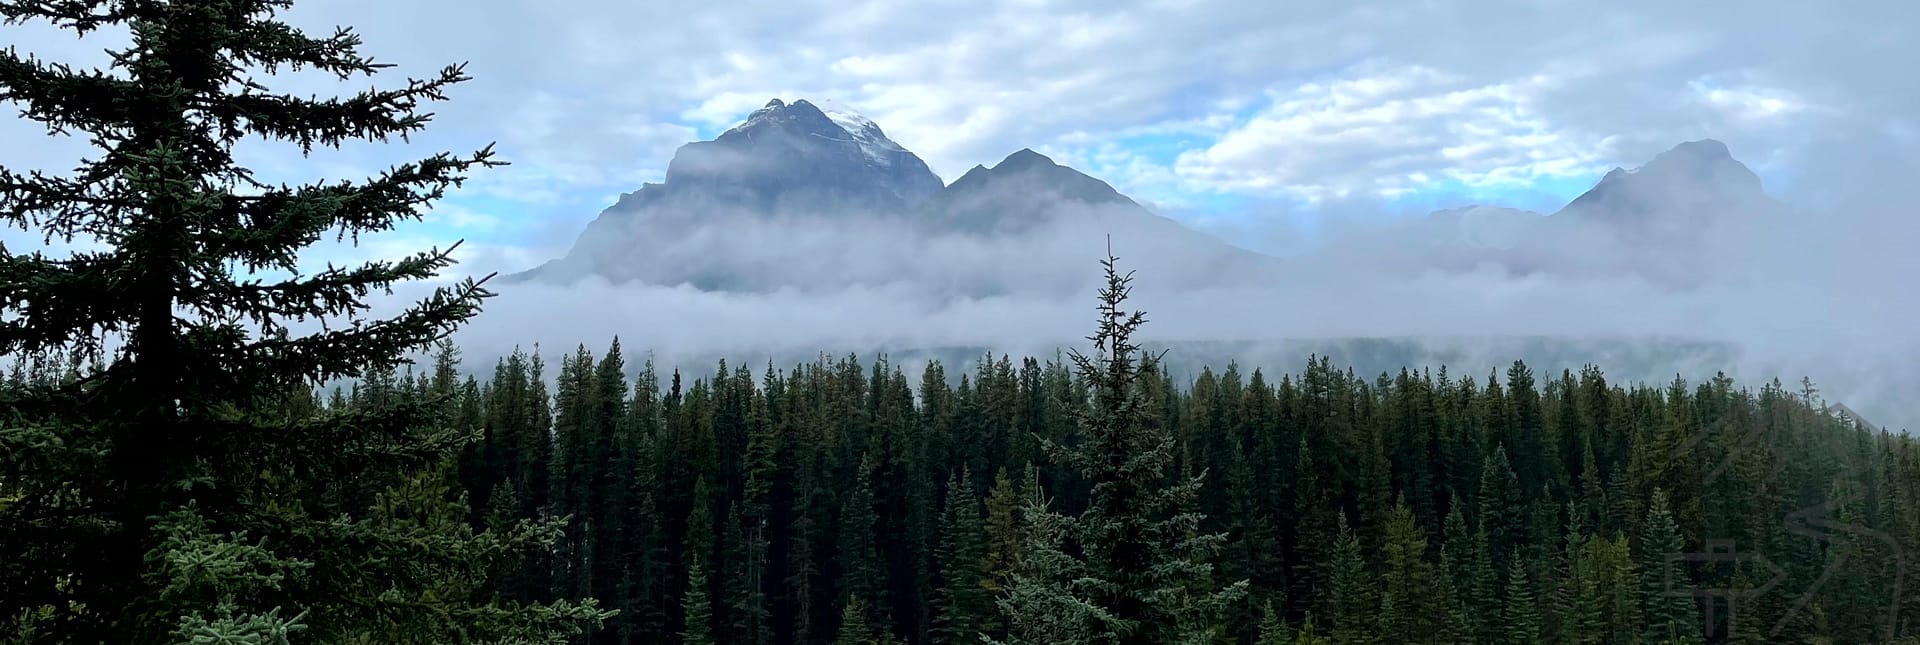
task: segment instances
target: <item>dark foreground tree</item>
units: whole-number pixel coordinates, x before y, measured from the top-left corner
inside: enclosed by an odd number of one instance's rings
[[[74,643],[233,642],[556,642],[605,616],[590,603],[525,606],[500,603],[484,587],[494,563],[542,547],[556,528],[524,522],[486,533],[470,529],[465,499],[450,486],[450,457],[474,436],[474,428],[454,428],[446,405],[406,395],[323,414],[310,395],[320,382],[388,369],[476,314],[488,292],[472,280],[436,292],[390,319],[367,318],[368,294],[432,276],[452,264],[451,249],[303,275],[296,262],[301,251],[330,233],[355,239],[417,217],[470,169],[496,164],[487,149],[463,158],[443,153],[361,182],[268,185],[234,160],[234,144],[249,135],[295,144],[304,152],[352,139],[404,138],[429,122],[416,108],[468,77],[455,65],[431,79],[330,100],[273,93],[259,76],[306,68],[347,79],[388,67],[356,52],[361,40],[347,30],[316,38],[275,20],[290,0],[0,0],[5,23],[46,23],[81,33],[124,27],[132,44],[114,53],[111,70],[78,70],[10,50],[0,52],[0,97],[55,134],[82,134],[98,150],[68,177],[0,170],[0,219],[23,229],[94,247],[59,257],[0,248],[0,355],[22,358],[58,351],[99,367],[5,390],[0,414],[0,608],[22,641]]]
[[[1060,515],[1035,494],[1023,512],[1032,526],[1020,569],[999,604],[1011,623],[1011,642],[1061,645],[1084,643],[1213,643],[1224,637],[1223,612],[1247,593],[1245,580],[1215,589],[1210,561],[1224,545],[1225,535],[1203,533],[1196,497],[1206,475],[1187,476],[1171,471],[1178,440],[1149,410],[1142,381],[1155,373],[1155,358],[1141,353],[1131,336],[1146,321],[1144,313],[1121,309],[1130,292],[1131,274],[1119,274],[1114,256],[1102,260],[1107,284],[1099,291],[1100,326],[1092,337],[1096,355],[1070,354],[1078,373],[1092,389],[1092,406],[1073,406],[1079,441],[1063,444],[1041,439],[1051,459],[1089,483],[1087,508],[1076,516]]]

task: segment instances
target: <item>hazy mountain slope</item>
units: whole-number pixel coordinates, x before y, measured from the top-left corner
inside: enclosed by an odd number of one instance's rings
[[[677,151],[664,181],[626,195],[592,222],[565,256],[508,280],[568,283],[586,279],[690,286],[703,291],[759,292],[909,284],[931,293],[957,297],[984,297],[1024,290],[1071,291],[1086,282],[1085,260],[1103,251],[1108,240],[1162,284],[1206,284],[1271,268],[1270,260],[1159,216],[1100,181],[1024,148],[991,168],[977,167],[946,187],[919,158],[889,139],[872,120],[844,110],[823,110],[803,99],[790,104],[775,100],[714,140],[687,144]]]

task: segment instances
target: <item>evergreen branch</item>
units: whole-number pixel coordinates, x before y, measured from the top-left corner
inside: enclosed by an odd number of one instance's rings
[[[38,19],[47,21],[58,27],[74,30],[77,35],[82,35],[106,25],[122,23],[131,18],[133,13],[129,8],[130,3],[110,0],[0,0],[0,15],[6,18],[0,24],[16,25],[25,23],[30,19]]]
[[[132,200],[106,195],[100,182],[52,177],[37,169],[24,175],[0,167],[0,220],[8,221],[25,230],[39,228],[49,244],[56,235],[70,243],[77,233],[110,239],[118,232],[114,213],[131,210],[137,206]]]
[[[346,139],[386,141],[394,135],[407,142],[411,133],[425,128],[433,115],[415,113],[422,100],[440,101],[446,99],[444,88],[471,79],[464,72],[465,63],[444,68],[438,77],[430,80],[410,79],[406,88],[391,90],[369,90],[347,99],[332,98],[325,100],[301,99],[293,96],[252,93],[220,97],[202,102],[197,108],[223,123],[245,122],[245,126],[230,129],[224,137],[230,141],[245,133],[297,143],[304,152],[310,152],[316,143],[335,148]]]
[[[277,319],[302,320],[352,314],[369,309],[362,299],[377,290],[389,292],[396,283],[434,277],[440,269],[456,264],[451,255],[461,244],[457,243],[444,250],[431,250],[397,261],[371,261],[351,269],[331,266],[312,277],[290,279],[271,284],[258,282],[214,284],[210,281],[184,288],[180,291],[183,302],[219,302],[219,311],[202,311],[210,315],[238,311],[271,330],[278,328]]]
[[[230,228],[203,241],[217,249],[245,257],[249,263],[268,264],[273,253],[284,254],[297,244],[310,243],[316,233],[338,228],[343,236],[390,230],[396,217],[421,219],[421,209],[444,197],[446,189],[462,186],[466,173],[475,167],[498,167],[508,163],[495,160],[491,144],[463,159],[443,152],[421,161],[397,166],[362,184],[313,184],[295,188],[281,187],[259,195],[231,197],[236,211],[247,218],[251,226]]]
[[[119,256],[95,252],[75,255],[67,260],[49,260],[36,253],[28,256],[0,254],[0,309],[15,313],[11,320],[0,320],[0,355],[63,348],[91,351],[98,349],[99,340],[104,334],[123,330],[131,314],[134,300],[115,296],[122,286]]]
[[[333,35],[323,38],[310,37],[300,30],[284,23],[254,21],[243,26],[233,34],[235,48],[230,54],[236,63],[259,65],[266,74],[276,74],[283,64],[295,71],[309,67],[334,74],[342,81],[357,74],[370,76],[392,65],[377,62],[356,52],[362,41],[350,28],[337,28]],[[275,2],[288,6],[290,2]]]
[[[450,334],[456,326],[478,313],[480,302],[494,294],[480,287],[490,276],[476,283],[470,279],[455,289],[439,288],[428,298],[395,317],[345,330],[324,331],[299,338],[275,337],[244,345],[233,351],[233,355],[253,357],[269,372],[295,374],[314,382],[358,374],[364,370],[395,366],[407,360],[399,353],[426,346]]]
[[[95,132],[121,127],[137,114],[152,111],[140,99],[150,96],[150,90],[130,80],[111,77],[98,70],[79,72],[66,64],[44,63],[33,57],[21,57],[15,48],[0,49],[0,102],[10,101],[24,104],[20,114],[24,118],[45,124],[53,135],[64,135],[71,128]]]

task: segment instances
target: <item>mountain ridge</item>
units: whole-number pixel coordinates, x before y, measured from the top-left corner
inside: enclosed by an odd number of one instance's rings
[[[885,231],[942,245],[987,244],[1026,235],[1043,228],[1082,230],[1091,241],[1108,232],[1129,239],[1134,253],[1179,253],[1185,265],[1229,271],[1265,257],[1192,229],[1151,211],[1105,182],[1023,147],[992,166],[977,166],[951,183],[942,182],[918,157],[887,137],[877,123],[848,109],[824,109],[805,99],[788,102],[775,98],[712,140],[687,143],[675,151],[664,180],[625,194],[593,220],[564,256],[506,278],[508,282],[567,282],[596,277],[610,281],[689,285],[705,291],[761,291],[796,286],[751,258],[730,258],[736,251],[707,239],[715,226],[730,226],[734,235],[750,228],[780,228],[793,244],[806,243],[825,231],[846,228],[849,237]],[[887,254],[889,250],[867,247],[854,251],[857,240],[841,240],[838,248],[817,247],[810,250],[827,255]],[[1018,284],[973,284],[958,295],[983,296],[1021,288]],[[895,276],[839,273],[825,285],[887,281]],[[1059,281],[1035,271],[1028,273],[1035,285]],[[1051,247],[1027,252],[1027,256],[1057,252]]]
[[[706,291],[764,291],[803,286],[822,288],[924,279],[975,297],[1022,288],[1001,278],[975,282],[894,266],[859,256],[890,257],[909,263],[926,253],[889,249],[871,240],[889,235],[936,245],[982,244],[1012,246],[1042,230],[1094,240],[1118,234],[1133,255],[1167,255],[1177,282],[1208,286],[1208,274],[1256,277],[1287,264],[1276,258],[1239,247],[1154,212],[1103,181],[1024,146],[992,165],[976,165],[948,184],[917,156],[885,135],[878,123],[847,108],[774,98],[713,139],[679,146],[661,183],[643,183],[592,220],[565,255],[505,279],[510,282],[569,282],[586,279],[688,286]],[[1652,247],[1619,262],[1585,263],[1570,250],[1580,236],[1649,241],[1666,250],[1695,238],[1705,222],[1772,205],[1759,179],[1717,139],[1682,142],[1634,169],[1616,168],[1552,215],[1485,204],[1438,210],[1373,236],[1401,236],[1432,257],[1374,259],[1461,272],[1491,262],[1521,274],[1544,270],[1637,271]],[[745,258],[722,237],[756,235],[803,248],[780,258]],[[1015,262],[1079,247],[1039,244],[1024,254],[1006,253]],[[797,263],[813,266],[817,285],[779,267]],[[1066,284],[1035,269],[1025,272],[1034,284]]]

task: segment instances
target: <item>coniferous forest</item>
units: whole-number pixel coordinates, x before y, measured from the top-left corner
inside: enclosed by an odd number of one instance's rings
[[[7,643],[1294,643],[1867,643],[1914,639],[1920,608],[1907,595],[1905,546],[1920,540],[1920,445],[1830,411],[1811,382],[1738,384],[1723,375],[1655,384],[1610,382],[1599,368],[1538,374],[1521,362],[1481,375],[1428,366],[1364,375],[1314,356],[1288,375],[1225,366],[1177,381],[1135,337],[1148,318],[1127,308],[1130,275],[1109,257],[1085,347],[1050,360],[987,355],[972,366],[929,365],[915,381],[884,358],[825,357],[804,365],[655,366],[612,339],[602,352],[522,350],[491,365],[464,364],[451,335],[491,294],[475,280],[443,288],[398,316],[312,330],[296,323],[362,313],[372,292],[448,270],[449,250],[303,275],[293,268],[302,251],[329,234],[377,233],[420,213],[468,172],[496,164],[489,150],[405,164],[362,183],[264,184],[233,160],[232,145],[250,135],[307,146],[402,136],[427,124],[417,108],[466,78],[462,70],[338,100],[271,93],[254,73],[308,66],[346,78],[382,71],[349,31],[312,37],[272,20],[285,0],[0,3],[0,16],[86,31],[117,23],[135,35],[109,75],[0,52],[0,95],[52,129],[88,133],[100,150],[73,178],[0,170],[0,218],[51,237],[92,236],[102,249],[60,258],[0,248],[0,351],[11,363],[0,394],[0,637]]]

